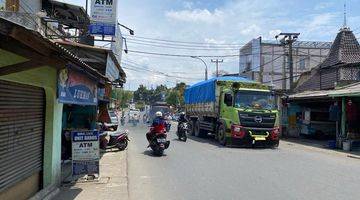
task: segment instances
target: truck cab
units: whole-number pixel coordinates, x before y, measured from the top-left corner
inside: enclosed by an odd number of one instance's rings
[[[270,90],[241,88],[233,88],[231,89],[224,89],[221,93],[221,97],[219,113],[219,123],[220,121],[218,140],[223,144],[230,143],[234,145],[249,145],[259,144],[271,146],[278,146],[279,140],[279,120],[275,102],[275,98]]]

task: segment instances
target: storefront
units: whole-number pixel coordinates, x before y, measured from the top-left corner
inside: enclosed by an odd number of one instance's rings
[[[96,79],[93,79],[85,73],[80,71],[73,66],[69,66],[59,72],[58,83],[58,101],[64,104],[63,108],[62,117],[61,151],[62,169],[62,181],[66,181],[67,178],[71,177],[71,157],[72,153],[71,134],[74,131],[87,131],[96,129],[98,97],[97,96],[97,83]]]
[[[293,136],[302,136],[314,139],[334,140],[334,145],[336,140],[337,147],[341,148],[344,141],[351,143],[351,147],[356,148],[360,146],[360,127],[359,123],[360,111],[360,83],[350,85],[332,90],[304,92],[292,95],[291,95],[285,100],[287,103],[286,109],[288,117],[288,122],[286,125],[288,135]]]

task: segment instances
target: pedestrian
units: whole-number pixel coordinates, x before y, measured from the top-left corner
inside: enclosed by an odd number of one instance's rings
[[[346,118],[348,126],[348,131],[349,133],[353,133],[355,130],[357,126],[357,109],[356,105],[351,101],[353,100],[348,100],[348,102],[346,106]]]

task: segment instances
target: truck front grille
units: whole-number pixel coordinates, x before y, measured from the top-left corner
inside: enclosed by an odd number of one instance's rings
[[[249,127],[268,128],[273,128],[275,123],[276,118],[276,114],[260,113],[251,113],[239,112],[240,125],[245,127]]]

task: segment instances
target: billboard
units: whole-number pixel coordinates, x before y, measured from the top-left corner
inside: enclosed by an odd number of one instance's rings
[[[89,28],[90,34],[97,35],[109,35],[114,36],[115,34],[115,26],[117,22],[117,0],[91,0],[91,11],[90,15],[91,20],[91,24]]]
[[[73,104],[82,105],[97,105],[98,101],[97,96],[97,87],[96,82],[89,79],[86,75],[70,69],[66,68],[59,71],[58,80],[58,101],[61,103]]]

